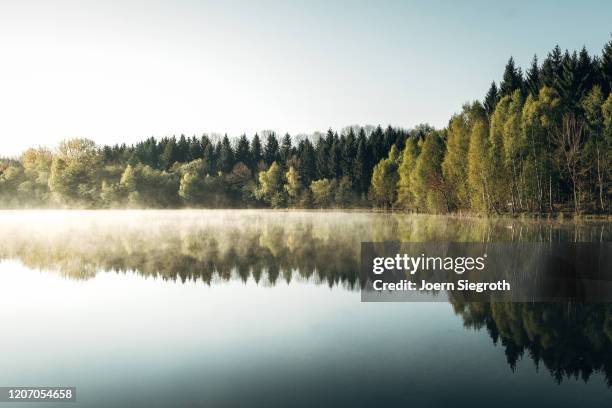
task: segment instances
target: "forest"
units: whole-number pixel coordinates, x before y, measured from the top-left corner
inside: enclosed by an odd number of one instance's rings
[[[0,158],[0,208],[372,208],[424,213],[517,214],[609,214],[612,192],[612,39],[604,45],[601,55],[589,55],[586,48],[571,52],[557,46],[540,62],[536,55],[525,72],[510,58],[498,83],[493,82],[482,101],[467,102],[442,130],[423,124],[409,130],[396,127],[350,126],[338,132],[333,130],[312,135],[280,136],[271,131],[232,139],[226,135],[178,136],[147,139],[133,145],[98,146],[89,139],[67,139],[54,150],[40,147],[27,149],[19,158]]]

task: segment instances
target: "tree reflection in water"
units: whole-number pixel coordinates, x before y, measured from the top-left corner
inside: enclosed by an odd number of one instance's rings
[[[611,241],[612,224],[604,222],[570,222],[503,219],[488,219],[340,212],[210,211],[188,211],[184,211],[0,212],[0,259],[17,259],[29,268],[58,272],[70,278],[89,279],[99,271],[134,272],[142,275],[181,281],[202,281],[213,286],[217,280],[252,279],[260,284],[273,285],[280,281],[290,282],[294,279],[305,279],[331,286],[340,285],[350,290],[359,290],[359,254],[361,241],[391,241],[414,242],[442,241],[463,242],[594,242]],[[587,381],[594,372],[602,372],[612,388],[612,304],[553,304],[467,303],[457,298],[450,298],[455,313],[461,316],[466,328],[486,329],[493,340],[504,347],[508,363],[513,370],[518,360],[527,354],[538,366],[545,365],[557,382],[569,377],[579,377]]]

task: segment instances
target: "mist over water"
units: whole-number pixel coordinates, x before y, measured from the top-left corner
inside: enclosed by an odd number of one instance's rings
[[[467,303],[455,298],[448,303],[360,304],[359,259],[361,241],[442,242],[603,242],[612,239],[612,226],[609,222],[466,218],[359,212],[224,210],[182,210],[178,211],[0,211],[0,319],[4,326],[0,345],[7,353],[0,368],[0,385],[76,385],[79,406],[221,406],[282,404],[296,406],[347,404],[358,406],[413,404],[417,406],[437,405],[450,396],[466,402],[477,391],[485,398],[475,406],[489,406],[496,396],[505,395],[496,405],[511,406],[518,404],[601,406],[612,396],[612,308],[606,304],[541,304]],[[524,393],[509,392],[520,387]]]

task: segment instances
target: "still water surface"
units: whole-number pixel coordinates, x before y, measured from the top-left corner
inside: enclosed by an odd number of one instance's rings
[[[417,303],[360,303],[359,278],[359,242],[394,240],[409,242],[442,241],[504,242],[509,241],[611,241],[612,224],[603,222],[564,222],[460,219],[447,217],[331,212],[208,211],[41,211],[0,211],[0,386],[77,386],[78,407],[323,406],[448,406],[474,406],[603,407],[612,404],[612,305],[540,304]]]

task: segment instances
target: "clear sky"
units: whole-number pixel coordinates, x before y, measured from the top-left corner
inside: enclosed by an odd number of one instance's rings
[[[15,155],[31,145],[55,146],[62,138],[87,137],[99,143],[133,142],[152,136],[225,132],[232,136],[268,129],[296,134],[360,124],[391,124],[408,128],[424,121],[441,128],[466,100],[481,99],[492,80],[498,80],[510,54],[525,68],[534,54],[543,55],[557,43],[563,48],[586,48],[598,54],[612,31],[612,1],[519,1],[495,3],[491,1],[216,1],[14,1],[0,0],[0,155]]]

